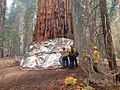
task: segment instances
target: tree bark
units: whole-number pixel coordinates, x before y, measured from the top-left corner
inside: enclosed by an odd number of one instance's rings
[[[117,70],[117,68],[116,57],[114,48],[113,43],[111,32],[111,28],[109,18],[107,13],[107,9],[106,0],[99,0],[100,6],[101,15],[102,27],[104,38],[105,49],[107,57],[109,64],[109,68],[112,70]]]
[[[4,49],[3,38],[4,26],[5,16],[6,4],[6,0],[0,0],[0,32],[2,36],[0,40],[0,58],[3,58],[4,56]]]
[[[69,38],[73,37],[71,36],[72,32],[71,30],[72,26],[70,26],[71,19],[70,14],[71,16],[71,12],[69,12],[69,9],[68,0],[38,0],[38,10],[37,15],[36,26],[33,37],[33,41],[40,42],[40,41],[52,38],[61,37]]]

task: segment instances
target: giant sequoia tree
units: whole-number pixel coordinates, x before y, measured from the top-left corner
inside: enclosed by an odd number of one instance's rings
[[[6,4],[6,0],[0,0],[0,57],[2,58],[4,56],[3,51],[4,51],[3,48],[3,31],[4,27],[5,15]]]
[[[64,37],[71,38],[72,36],[73,31],[72,33],[71,17],[70,2],[70,0],[38,0],[38,9],[37,18],[36,27],[34,33],[33,40],[38,42],[39,41],[51,38],[60,37]]]

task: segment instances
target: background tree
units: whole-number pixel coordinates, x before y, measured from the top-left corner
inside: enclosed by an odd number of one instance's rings
[[[114,49],[113,42],[111,34],[110,21],[108,15],[108,10],[110,11],[111,11],[111,7],[108,9],[106,8],[108,7],[105,0],[104,1],[102,0],[75,0],[77,1],[72,0],[72,5],[73,23],[73,27],[74,35],[76,43],[75,43],[80,52],[83,53],[83,50],[87,48],[88,50],[89,48],[90,52],[92,51],[92,47],[95,45],[97,45],[103,58],[107,58],[109,62],[110,68],[112,70],[117,68],[116,61],[115,53]],[[87,39],[83,38],[84,35]],[[115,7],[112,4],[113,8]],[[83,47],[85,46],[86,48]],[[87,41],[88,40],[90,41]]]
[[[113,39],[115,48],[117,58],[120,58],[120,53],[119,55],[120,51],[120,44],[119,46],[120,42],[120,32],[119,34],[120,30],[119,27],[120,29],[120,16],[119,18],[120,14],[120,2],[119,4],[120,1],[118,0],[118,2],[113,1],[110,6],[110,9],[108,14],[110,15],[110,20],[111,24],[112,32]],[[114,7],[113,8],[113,6],[114,6]]]
[[[101,18],[102,24],[103,33],[104,37],[105,49],[107,57],[109,64],[110,69],[112,70],[116,70],[117,68],[116,59],[115,52],[114,48],[113,43],[111,32],[111,28],[109,19],[107,11],[107,7],[106,0],[100,0],[99,4],[100,3]]]
[[[5,16],[6,4],[6,0],[0,0],[0,58],[3,58],[4,56],[4,48],[3,50],[4,47],[3,42],[3,38],[4,26]]]
[[[6,21],[4,38],[4,42],[5,48],[4,47],[5,54],[10,56],[19,55],[23,55],[25,52],[26,48],[28,45],[32,40],[32,35],[33,31],[35,24],[34,26],[36,11],[37,5],[37,1],[35,0],[23,0],[19,1],[17,0],[13,0],[13,2],[11,6],[10,13],[9,11],[6,15]]]

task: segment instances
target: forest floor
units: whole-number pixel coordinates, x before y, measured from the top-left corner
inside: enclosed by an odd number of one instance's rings
[[[0,60],[0,90],[82,90],[80,89],[75,89],[75,87],[81,85],[79,84],[86,80],[87,74],[83,72],[85,71],[80,67],[81,65],[80,63],[79,67],[72,70],[70,69],[64,69],[46,70],[41,69],[37,70],[38,69],[30,70],[21,70],[18,63],[15,63],[14,60],[10,59],[2,59],[4,60]],[[103,64],[102,62],[100,66],[103,68],[100,68],[104,74],[98,74],[93,72],[93,74],[91,74],[92,79],[91,80],[89,84],[97,90],[120,90],[120,89],[119,85],[116,86],[112,79],[112,77],[108,68],[108,65],[105,61]],[[72,76],[76,78],[77,78],[77,84],[73,86],[65,86],[64,83],[64,79],[68,76]],[[120,70],[120,67],[119,68]]]

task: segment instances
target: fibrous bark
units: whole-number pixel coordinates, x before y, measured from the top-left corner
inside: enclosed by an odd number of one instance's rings
[[[0,0],[0,33],[2,36],[0,38],[0,58],[3,58],[4,56],[4,52],[3,45],[4,47],[3,42],[3,31],[4,27],[5,15],[6,4],[6,0]]]
[[[105,49],[107,57],[109,64],[110,69],[112,70],[116,70],[117,68],[116,57],[114,48],[113,43],[111,32],[111,28],[108,15],[107,13],[107,9],[106,0],[99,0],[100,6],[101,15],[102,27],[104,38]]]
[[[71,22],[72,24],[71,19],[70,4],[70,0],[38,0],[38,10],[37,17],[36,26],[33,37],[33,41],[40,42],[40,41],[52,38],[60,37],[71,38],[72,36],[72,32],[73,34],[71,27],[72,29]]]

